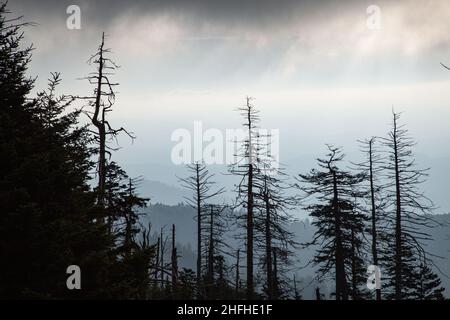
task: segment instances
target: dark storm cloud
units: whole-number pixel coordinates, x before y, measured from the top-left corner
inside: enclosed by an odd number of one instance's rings
[[[210,76],[227,73],[253,75],[258,74],[268,79],[274,74],[287,78],[301,74],[309,78],[328,79],[330,72],[340,77],[349,66],[365,75],[370,73],[367,68],[379,69],[378,64],[384,65],[388,69],[410,62],[423,61],[446,61],[450,47],[450,37],[448,33],[450,6],[449,0],[431,0],[426,3],[419,0],[366,0],[361,1],[305,0],[301,1],[289,0],[230,0],[226,1],[188,0],[131,0],[127,1],[85,0],[43,0],[39,1],[23,0],[12,0],[9,5],[14,14],[24,15],[26,20],[38,23],[38,27],[30,29],[26,36],[39,49],[37,57],[47,64],[58,58],[62,61],[70,55],[88,57],[97,44],[102,31],[108,36],[108,45],[121,54],[120,60],[132,65],[139,59],[145,59],[145,66],[167,77],[168,82],[182,74],[198,75],[198,79],[206,77],[201,72]],[[375,3],[381,8],[383,18],[381,31],[371,31],[367,26],[367,7]],[[72,4],[80,5],[82,11],[81,30],[69,30],[66,25],[67,14],[65,9]],[[174,74],[170,77],[166,66],[173,67]],[[196,64],[196,70],[188,70]]]
[[[52,0],[35,1],[31,0],[15,0],[9,4],[21,13],[43,17],[50,15],[61,14],[72,3],[80,6],[84,15],[89,19],[95,19],[96,24],[105,26],[111,23],[125,12],[133,12],[137,15],[144,14],[159,14],[164,13],[191,17],[194,23],[209,22],[224,24],[234,24],[259,27],[289,23],[294,19],[305,18],[318,15],[326,18],[327,15],[338,14],[347,7],[357,3],[364,6],[364,1],[337,1],[329,0],[325,1],[303,0],[233,0],[223,1],[201,0],[134,0],[124,1],[64,0],[60,1]]]

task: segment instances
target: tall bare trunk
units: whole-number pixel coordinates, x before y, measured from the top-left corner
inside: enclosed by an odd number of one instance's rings
[[[177,258],[176,237],[175,224],[173,224],[172,227],[172,246],[171,265],[172,269],[171,272],[172,280],[171,278],[172,288],[172,292],[175,293],[177,287],[178,279],[178,269]]]
[[[211,205],[210,218],[210,229],[209,240],[208,261],[208,284],[211,289],[214,283],[214,211],[212,206]]]
[[[161,249],[160,256],[160,274],[161,288],[165,287],[164,286],[164,246],[163,234],[163,230],[161,227],[160,236],[161,241],[160,248]]]
[[[254,290],[253,275],[253,227],[254,229],[253,222],[253,193],[252,189],[253,183],[253,165],[249,163],[248,193],[247,214],[247,299],[252,299]]]
[[[348,300],[347,286],[345,269],[343,251],[342,237],[341,224],[341,220],[339,206],[339,202],[337,186],[337,181],[336,174],[337,173],[333,172],[333,190],[334,194],[333,199],[333,205],[335,228],[335,235],[336,247],[335,258],[336,280],[336,300]]]
[[[273,249],[273,268],[272,285],[273,289],[272,287],[273,294],[272,292],[272,299],[280,297],[279,296],[279,290],[278,273],[277,254],[277,249],[275,246]]]
[[[398,154],[397,127],[397,120],[394,114],[393,144],[394,148],[395,181],[396,193],[396,210],[395,233],[395,297],[397,301],[402,299],[402,244],[401,232],[402,234],[401,225],[401,198],[399,164]]]
[[[202,252],[202,248],[201,243],[202,239],[201,221],[202,217],[202,209],[201,196],[202,198],[200,187],[199,165],[197,162],[196,167],[196,187],[197,197],[196,195],[197,203],[197,271],[196,275],[197,289],[197,297],[200,298],[201,286],[201,274],[202,258],[201,260]]]
[[[104,66],[104,61],[103,57],[104,49],[104,32],[102,35],[102,41],[99,50],[99,60],[97,80],[97,84],[95,102],[94,106],[95,108],[94,113],[92,117],[92,121],[93,125],[97,128],[99,137],[99,151],[98,174],[98,191],[97,200],[99,205],[104,206],[104,199],[106,179],[106,132],[104,114],[101,104],[102,89]]]
[[[160,263],[159,264],[160,244],[160,238],[158,238],[157,243],[157,247],[155,263],[154,278],[154,286],[157,287],[158,277],[159,275],[158,270]]]
[[[273,277],[272,268],[272,241],[270,219],[271,221],[270,212],[270,206],[269,197],[266,191],[264,197],[266,214],[265,225],[265,242],[266,260],[265,262],[266,266],[267,288],[268,299],[273,299],[274,295]]]
[[[374,140],[372,138],[369,142],[369,176],[370,184],[371,206],[371,217],[372,239],[372,243],[371,247],[372,253],[373,264],[378,267],[378,261],[377,238],[376,215],[375,192],[374,184],[373,151],[373,144]],[[381,300],[381,289],[376,289],[376,300]]]
[[[240,287],[240,249],[237,250],[236,263],[236,268],[235,285],[235,289],[236,295],[239,291]]]
[[[253,212],[254,201],[253,198],[253,177],[254,173],[253,160],[253,147],[252,145],[253,139],[251,111],[249,105],[249,98],[247,98],[247,102],[248,110],[247,114],[249,151],[248,158],[249,161],[248,166],[247,207],[247,299],[249,300],[253,299],[254,293],[253,268],[253,239],[254,235]]]
[[[354,230],[351,230],[351,253],[352,251],[351,262],[352,282],[351,281],[352,289],[352,300],[356,300],[359,298],[357,294],[358,289],[357,284],[357,276],[356,255],[356,250],[355,241],[356,241],[355,237]]]

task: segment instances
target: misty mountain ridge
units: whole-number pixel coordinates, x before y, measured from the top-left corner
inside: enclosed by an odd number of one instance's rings
[[[154,242],[160,236],[161,228],[163,229],[163,237],[170,239],[172,223],[176,225],[176,241],[180,258],[180,267],[190,268],[195,270],[196,266],[196,256],[195,249],[197,233],[197,229],[195,217],[196,213],[195,209],[185,204],[169,205],[158,203],[152,204],[141,212],[141,223],[146,226],[150,223],[152,231],[152,238]],[[315,268],[309,263],[312,259],[317,248],[315,245],[307,248],[296,249],[294,255],[294,265],[290,272],[291,277],[295,274],[298,283],[299,289],[303,289],[302,295],[304,299],[314,299],[316,286],[321,288],[321,292],[328,298],[332,291],[333,285],[330,279],[321,283],[317,283],[314,279],[315,275]],[[447,227],[437,227],[430,230],[424,230],[432,234],[434,240],[427,243],[427,249],[433,254],[440,256],[433,259],[436,266],[436,271],[441,278],[443,286],[446,288],[445,295],[450,296],[450,254],[448,247],[449,235],[450,233]],[[300,219],[290,223],[289,230],[295,234],[295,241],[301,244],[310,242],[315,232],[315,228],[309,219]],[[226,240],[232,248],[237,248],[242,247],[242,243],[234,237],[234,229],[225,235]],[[436,214],[435,219],[441,223],[450,223],[450,214]],[[228,259],[229,265],[235,262]]]
[[[139,188],[140,195],[145,197],[150,198],[152,204],[159,203],[169,205],[175,205],[185,202],[185,198],[192,196],[189,192],[183,188],[179,182],[177,177],[185,177],[187,174],[186,168],[181,165],[164,165],[156,166],[157,170],[153,171],[151,166],[129,164],[124,166],[129,170],[131,176],[137,176],[141,174],[144,178]],[[422,168],[429,168],[428,179],[420,186],[426,196],[432,200],[436,207],[435,214],[450,213],[450,197],[448,197],[447,182],[450,181],[450,173],[447,169],[448,163],[450,163],[450,157],[432,158],[421,154],[417,156],[417,165]],[[218,201],[232,202],[235,198],[235,193],[234,193],[236,181],[234,177],[227,175],[227,167],[215,165],[208,167],[210,172],[215,174],[213,180],[217,183],[217,187],[224,186],[226,190],[225,194]],[[291,180],[300,173],[305,173],[316,166],[316,158],[319,156],[308,155],[302,157],[291,159],[286,167],[286,173],[291,176]],[[349,161],[359,161],[359,154],[355,153],[351,153],[345,159]],[[296,211],[300,218],[305,218],[307,215],[299,209]],[[293,190],[292,194],[299,191]]]

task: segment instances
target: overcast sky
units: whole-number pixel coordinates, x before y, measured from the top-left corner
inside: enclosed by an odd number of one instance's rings
[[[103,31],[107,34],[107,46],[112,48],[113,58],[121,67],[114,78],[121,83],[112,122],[126,126],[137,134],[138,140],[132,145],[125,139],[120,140],[124,148],[116,157],[124,166],[138,164],[170,164],[171,134],[177,128],[193,129],[193,120],[202,120],[204,128],[237,128],[241,122],[235,109],[243,104],[246,94],[256,98],[255,105],[261,109],[262,126],[269,129],[280,129],[281,161],[288,164],[298,157],[319,156],[324,152],[324,142],[342,145],[349,154],[358,150],[356,139],[385,134],[389,128],[391,107],[404,112],[402,119],[418,142],[417,152],[432,158],[450,157],[450,72],[440,66],[440,62],[450,64],[450,0],[424,1],[271,1],[267,0],[191,1],[186,0],[144,1],[50,1],[14,0],[8,5],[15,15],[24,15],[25,20],[38,23],[26,31],[27,40],[36,46],[30,75],[38,77],[37,88],[43,88],[50,71],[62,71],[64,93],[85,95],[92,90],[85,81],[78,80],[91,70],[86,62],[98,45]],[[70,30],[66,28],[67,6],[76,3],[81,9],[81,30]],[[380,29],[368,28],[367,20],[375,17],[366,10],[373,4],[381,9]]]

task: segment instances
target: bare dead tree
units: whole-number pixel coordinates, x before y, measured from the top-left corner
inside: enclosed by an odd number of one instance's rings
[[[410,297],[410,290],[413,290],[416,281],[414,275],[416,257],[434,256],[425,250],[427,240],[431,240],[430,235],[422,228],[432,228],[438,224],[431,216],[434,207],[433,203],[418,187],[426,180],[428,169],[417,169],[413,156],[412,149],[416,143],[409,137],[408,132],[404,125],[399,125],[400,114],[393,111],[393,117],[392,128],[387,138],[383,139],[383,143],[388,153],[388,159],[384,167],[385,173],[387,197],[390,213],[389,217],[394,236],[390,259],[394,262],[388,265],[388,270],[391,275],[390,285],[394,290],[391,296],[398,300]]]
[[[117,147],[110,146],[107,142],[116,141],[118,136],[122,132],[126,134],[133,140],[135,136],[122,127],[116,129],[112,127],[107,119],[107,114],[112,111],[116,96],[115,87],[119,84],[110,80],[115,71],[118,67],[108,56],[112,50],[105,48],[105,35],[103,32],[101,42],[96,53],[91,56],[87,63],[96,65],[96,70],[90,73],[86,78],[94,88],[93,96],[80,98],[88,101],[88,105],[83,107],[83,111],[89,118],[96,131],[91,131],[94,135],[94,140],[98,147],[98,156],[97,175],[98,173],[97,201],[100,206],[104,205],[105,186],[106,176],[107,155],[111,156],[111,151],[117,150]]]
[[[160,253],[161,239],[162,238],[158,237],[157,244],[156,257],[154,267],[154,272],[153,276],[154,280],[154,288],[156,288],[158,283],[159,275],[160,258]]]
[[[235,269],[236,267],[235,274],[236,272],[235,279],[235,292],[236,296],[239,292],[240,290],[240,253],[240,249],[238,249],[236,253],[236,264]]]
[[[297,287],[297,284],[295,274],[293,276],[294,292],[294,299],[297,300],[301,300],[301,297]]]
[[[381,193],[382,189],[382,182],[381,182],[384,159],[376,143],[376,137],[364,140],[359,140],[361,146],[361,150],[366,158],[362,162],[354,164],[356,170],[360,172],[365,177],[367,193],[370,210],[370,220],[371,224],[370,228],[371,240],[371,253],[373,266],[379,266],[380,262],[379,258],[381,248],[379,248],[380,241],[384,239],[382,234],[383,230],[381,225],[384,212],[385,202]],[[381,289],[376,288],[376,300],[381,300]],[[359,187],[364,189],[364,186]]]
[[[149,248],[151,245],[151,223],[150,224],[149,222],[147,227],[143,226],[141,230],[141,240],[140,244],[141,248]]]
[[[258,146],[255,140],[257,139],[257,131],[259,119],[259,112],[251,102],[253,98],[247,96],[245,105],[238,109],[244,119],[243,126],[246,132],[242,141],[238,141],[242,144],[242,148],[237,153],[238,158],[237,162],[232,165],[230,169],[231,174],[236,175],[240,177],[240,181],[237,187],[238,196],[237,197],[236,209],[238,213],[243,209],[245,210],[245,221],[244,225],[246,232],[246,253],[247,257],[246,261],[247,275],[246,295],[249,300],[253,299],[255,291],[254,284],[254,192],[254,178],[258,156]]]
[[[171,272],[172,280],[171,278],[172,288],[172,292],[175,293],[177,288],[178,280],[178,264],[177,260],[178,258],[176,245],[175,224],[173,224],[172,227],[172,244],[171,265]]]
[[[163,229],[165,228],[161,228],[160,231],[160,240],[161,238],[160,245],[160,285],[162,289],[164,286],[164,278],[166,267],[164,263],[164,257],[166,249],[167,237],[164,238],[163,233]]]
[[[450,70],[450,67],[449,67],[442,63],[440,63],[442,67],[446,68],[444,69]]]
[[[197,270],[196,274],[198,297],[200,297],[201,288],[202,258],[202,247],[203,249],[202,240],[202,232],[204,228],[204,223],[207,207],[207,202],[214,197],[224,192],[223,187],[213,192],[212,189],[215,183],[212,180],[214,175],[210,173],[204,164],[198,162],[187,166],[190,176],[186,178],[179,178],[183,186],[194,193],[191,198],[185,198],[189,205],[196,210],[197,216],[196,215],[197,223]]]
[[[316,300],[323,300],[321,299],[322,297],[320,292],[320,288],[318,287],[316,287],[315,292],[316,296]]]

